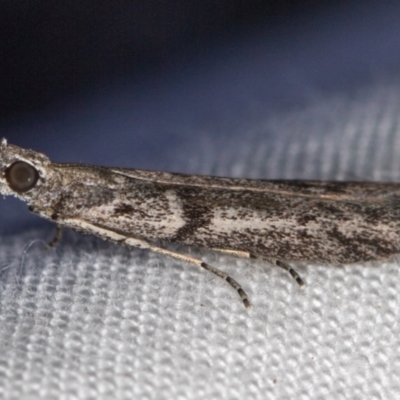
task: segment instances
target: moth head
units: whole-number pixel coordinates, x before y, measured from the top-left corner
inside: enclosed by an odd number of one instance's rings
[[[14,195],[26,200],[31,197],[37,187],[45,180],[46,174],[46,167],[50,164],[50,160],[44,155],[40,153],[18,147],[7,143],[6,139],[2,139],[0,145],[0,193],[4,195]]]

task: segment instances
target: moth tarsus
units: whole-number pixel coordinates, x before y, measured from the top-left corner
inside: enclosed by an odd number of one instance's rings
[[[50,240],[47,244],[47,250],[50,250],[56,246],[60,241],[62,237],[62,228],[58,226],[57,226],[55,235],[54,236],[51,241]]]
[[[292,277],[293,277],[300,287],[304,286],[305,284],[301,277],[299,275],[291,265],[280,260],[276,260],[275,263],[277,266],[282,268],[289,272]]]
[[[268,261],[285,270],[303,287],[304,282],[291,265],[297,262],[335,264],[345,264],[388,259],[400,252],[400,183],[309,181],[255,180],[176,174],[164,172],[102,167],[88,165],[52,163],[44,154],[11,145],[3,138],[0,147],[0,194],[15,196],[28,203],[30,211],[57,224],[58,232],[49,246],[54,246],[61,238],[61,228],[69,228],[127,246],[150,250],[203,268],[226,280],[238,293],[246,307],[251,306],[248,297],[241,285],[226,273],[198,259],[157,246],[156,242],[168,242],[211,249],[236,256]]]

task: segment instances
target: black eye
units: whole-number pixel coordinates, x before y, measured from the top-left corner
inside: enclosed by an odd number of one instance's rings
[[[16,192],[21,193],[28,191],[33,188],[36,184],[38,180],[39,176],[38,171],[31,165],[25,162],[17,161],[12,164],[6,169],[5,173],[5,177],[11,189]]]

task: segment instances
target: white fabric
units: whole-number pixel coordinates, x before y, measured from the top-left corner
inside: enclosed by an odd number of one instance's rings
[[[395,263],[332,268],[321,265],[298,267],[298,271],[308,284],[302,291],[285,271],[260,263],[191,250],[236,278],[249,293],[254,306],[249,312],[244,308],[236,293],[224,282],[208,273],[170,259],[145,252],[125,249],[80,234],[68,233],[56,250],[46,253],[42,245],[50,236],[49,230],[42,229],[3,238],[1,242],[0,386],[7,398],[147,398],[152,399],[197,398],[280,398],[389,398],[400,391],[399,265]],[[347,171],[355,171],[359,178],[396,178],[399,170],[400,136],[397,131],[400,85],[395,81],[386,86],[374,87],[350,100],[334,98],[309,108],[270,119],[244,137],[228,144],[217,163],[218,172],[245,176],[335,178],[344,178]],[[264,144],[262,135],[271,130],[280,131],[276,141]],[[206,153],[199,149],[198,160],[207,160]],[[314,136],[323,131],[325,140],[316,140]]]

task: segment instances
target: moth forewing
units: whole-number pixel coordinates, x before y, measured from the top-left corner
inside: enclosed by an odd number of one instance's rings
[[[184,244],[213,249],[241,257],[256,258],[271,262],[288,271],[301,286],[302,281],[291,265],[297,262],[339,264],[372,261],[389,258],[398,253],[400,246],[400,185],[395,183],[295,181],[273,181],[212,177],[130,169],[109,168],[86,165],[53,163],[43,154],[10,145],[3,138],[0,149],[0,192],[4,195],[14,195],[27,202],[31,211],[58,224],[85,233],[90,233],[107,240],[127,246],[151,250],[201,267],[223,278],[236,290],[247,308],[250,304],[247,295],[239,284],[224,272],[198,259],[155,245],[158,241]]]

